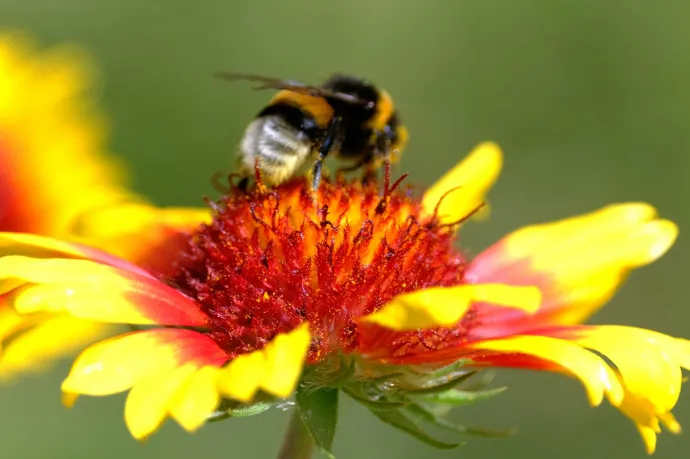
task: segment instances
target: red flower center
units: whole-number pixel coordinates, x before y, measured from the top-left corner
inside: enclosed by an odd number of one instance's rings
[[[456,285],[462,283],[465,264],[463,256],[454,248],[455,232],[451,226],[439,224],[433,217],[423,213],[420,202],[403,191],[394,189],[381,196],[380,185],[340,181],[336,183],[323,182],[314,194],[306,180],[296,179],[269,191],[259,188],[246,192],[234,188],[215,205],[213,222],[205,225],[189,239],[172,281],[180,290],[197,300],[211,319],[211,336],[232,356],[261,348],[277,334],[289,331],[305,321],[309,321],[313,339],[308,358],[313,364],[335,351],[348,353],[359,350],[362,331],[357,319],[375,311],[399,294],[428,287]],[[408,337],[394,347],[422,346],[422,341],[407,334],[397,334],[399,338]]]

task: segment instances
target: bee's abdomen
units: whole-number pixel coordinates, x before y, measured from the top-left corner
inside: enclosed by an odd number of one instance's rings
[[[258,163],[264,180],[271,184],[277,184],[292,176],[302,166],[312,149],[312,141],[309,135],[278,114],[265,114],[258,117],[248,126],[240,146],[240,167],[243,172],[250,173],[254,170],[255,164]]]

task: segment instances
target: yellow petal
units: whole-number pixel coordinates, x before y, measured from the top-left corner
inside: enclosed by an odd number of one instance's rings
[[[144,439],[157,430],[165,419],[175,394],[192,376],[197,369],[196,365],[188,364],[165,371],[160,371],[136,383],[128,395],[125,405],[125,422],[131,433],[138,440]]]
[[[651,263],[665,253],[673,243],[677,235],[677,227],[672,221],[656,219],[656,209],[644,203],[629,203],[608,206],[596,212],[556,222],[525,227],[509,235],[474,259],[465,277],[475,282],[499,282],[514,285],[538,285],[543,294],[542,311],[557,311],[550,319],[559,324],[577,323],[585,319],[610,299],[632,269]]]
[[[588,274],[608,273],[612,270],[619,271],[649,264],[665,253],[672,245],[677,235],[677,228],[675,224],[666,220],[653,220],[616,231],[605,231],[609,228],[601,228],[597,238],[585,241],[580,245],[562,246],[550,253],[541,252],[539,257],[533,259],[533,269],[543,270],[556,268],[560,270],[560,278],[571,282]]]
[[[128,262],[109,253],[95,248],[89,245],[80,244],[75,242],[67,242],[49,237],[31,234],[0,232],[0,256],[10,255],[44,259],[49,258],[85,259],[144,275],[151,275],[137,265]]]
[[[598,356],[574,343],[556,338],[532,335],[519,335],[504,339],[481,341],[467,346],[478,349],[530,355],[553,363],[562,368],[581,381],[586,389],[589,401],[594,406],[599,405],[606,393],[611,400],[619,402],[623,397],[623,389],[615,375],[606,363]]]
[[[670,411],[666,413],[660,414],[658,416],[659,420],[663,423],[667,430],[674,434],[678,434],[682,432],[681,426],[674,416]]]
[[[630,327],[618,326],[591,326],[575,341],[580,345],[593,349],[605,355],[613,362],[621,376],[626,390],[650,402],[655,414],[668,412],[674,407],[679,397],[682,381],[681,366],[677,355],[679,350],[671,337],[652,331]]]
[[[201,224],[210,222],[211,216],[209,208],[157,208],[140,202],[129,202],[102,208],[85,216],[80,220],[81,234],[91,238],[115,238],[125,235],[132,235],[145,229],[162,225],[167,227],[191,230]]]
[[[67,257],[81,258],[85,255],[80,251],[76,245],[52,238],[34,234],[20,233],[0,232],[0,255],[20,255],[38,258]]]
[[[98,247],[127,260],[138,261],[147,254],[155,252],[157,248],[170,239],[171,234],[178,233],[189,233],[203,223],[210,221],[211,215],[209,208],[159,208],[140,202],[128,202],[101,208],[95,211],[83,214],[79,220],[77,229],[80,239],[92,246]]]
[[[18,281],[0,284],[0,291],[13,289],[4,299],[21,314],[28,314],[38,312],[67,312],[75,317],[115,323],[205,326],[208,318],[193,300],[154,278],[149,276],[123,270],[87,260],[63,259],[37,259],[20,256],[7,256],[0,259],[0,279]],[[17,282],[29,283],[18,289]]]
[[[37,284],[48,283],[65,283],[74,282],[89,283],[93,282],[102,283],[107,283],[113,286],[127,286],[128,280],[122,277],[115,268],[87,260],[61,259],[62,258],[43,259],[20,256],[5,256],[0,259],[0,279],[19,279],[23,281]]]
[[[65,356],[82,349],[91,343],[107,334],[114,333],[115,327],[91,321],[79,319],[64,315],[59,315],[45,318],[9,341],[0,354],[0,379],[10,378],[21,372],[29,370],[33,371],[42,369],[60,357]]]
[[[478,208],[484,201],[485,196],[498,177],[502,166],[502,153],[499,147],[493,143],[487,142],[479,145],[463,160],[447,173],[424,194],[422,203],[424,210],[427,214],[432,215],[438,207],[437,215],[442,223],[451,223],[459,221]]]
[[[227,360],[227,354],[207,335],[187,329],[161,328],[129,333],[100,342],[88,348],[77,358],[69,375],[62,385],[63,399],[68,403],[74,400],[78,394],[93,395],[108,395],[130,389],[125,408],[125,420],[133,436],[138,439],[145,438],[157,429],[169,413],[175,416],[186,429],[193,429],[201,425],[203,412],[207,415],[211,413],[218,399],[217,378],[218,370]]]
[[[206,366],[197,370],[176,393],[173,400],[170,404],[170,413],[186,431],[193,432],[202,426],[208,417],[218,405],[220,399],[217,387],[217,381],[220,369],[214,366]]]
[[[291,394],[299,380],[311,339],[308,324],[304,323],[288,333],[279,334],[264,348],[248,354],[244,354],[237,357],[221,370],[218,383],[220,392],[245,403],[250,402],[259,389],[276,396],[286,398]]]
[[[625,394],[623,400],[611,400],[612,404],[618,408],[635,423],[650,454],[654,451],[656,443],[656,434],[662,432],[658,424],[661,420],[671,433],[680,433],[680,425],[675,419],[670,411],[675,405],[679,397],[682,381],[681,368],[690,368],[690,345],[688,341],[674,338],[660,333],[631,327],[615,326],[597,326],[587,328],[577,340],[578,344],[593,349],[609,358],[616,368],[624,388]]]
[[[158,372],[163,372],[177,366],[178,362],[177,354],[173,347],[165,345],[157,334],[149,331],[130,333],[102,341],[91,346],[81,353],[74,363],[69,375],[62,385],[63,392],[76,393],[95,396],[108,395],[124,391],[132,387],[140,380]]]
[[[603,235],[620,232],[636,226],[641,223],[654,220],[657,215],[656,209],[651,205],[644,203],[624,203],[606,206],[596,211],[552,222],[532,225],[520,229],[514,232],[506,238],[510,243],[511,253],[516,257],[532,254],[538,249],[544,252],[559,251],[569,251],[572,246],[578,247],[585,246]]]
[[[259,389],[266,372],[266,363],[264,355],[262,351],[256,351],[251,353],[238,356],[233,360],[224,368],[220,372],[218,380],[218,387],[220,392],[239,401],[247,403],[251,401]]]
[[[288,333],[278,335],[265,347],[264,352],[266,364],[266,369],[261,386],[263,390],[278,397],[287,398],[294,390],[300,377],[310,343],[311,337],[308,324],[304,323]]]
[[[637,425],[638,430],[643,440],[647,454],[653,454],[656,449],[657,437],[657,433],[651,428],[639,425]]]
[[[438,287],[419,290],[397,296],[378,311],[362,318],[363,321],[375,323],[381,326],[398,331],[453,325],[460,321],[473,303],[484,302],[507,307],[519,308],[529,313],[537,310],[541,300],[540,291],[535,287],[517,287],[499,284],[480,284],[478,285],[465,285],[450,287]]]
[[[108,285],[96,286],[85,284],[46,284],[42,285],[33,285],[19,291],[14,296],[13,306],[19,313],[26,314],[43,311],[66,311],[75,317],[90,318],[105,322],[137,324],[156,324],[155,320],[144,316],[138,306],[130,301],[122,294],[123,290],[121,287]]]
[[[39,320],[39,316],[25,316],[17,313],[16,310],[3,301],[0,305],[0,343],[1,343],[19,331],[32,326]]]
[[[76,402],[79,397],[79,394],[72,393],[66,392],[62,392],[61,396],[61,400],[64,406],[68,408],[72,408]]]

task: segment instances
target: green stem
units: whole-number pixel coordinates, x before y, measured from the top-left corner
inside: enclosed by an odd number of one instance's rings
[[[311,437],[299,415],[299,410],[295,407],[292,411],[289,425],[282,444],[278,459],[310,459],[314,451],[314,443]]]

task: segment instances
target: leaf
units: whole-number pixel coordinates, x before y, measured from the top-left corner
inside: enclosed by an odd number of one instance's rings
[[[338,389],[325,388],[311,391],[306,391],[300,385],[296,393],[295,399],[299,410],[300,416],[316,445],[322,452],[330,458],[334,458],[331,449],[336,430],[338,405]]]
[[[502,387],[483,391],[466,391],[453,389],[442,392],[424,394],[420,399],[427,403],[433,403],[446,404],[458,406],[466,405],[493,397],[501,393],[507,389],[506,387]]]
[[[452,449],[465,444],[463,443],[449,443],[443,442],[434,438],[402,413],[400,409],[395,410],[383,411],[371,410],[372,413],[384,422],[416,438],[426,444],[441,449]]]
[[[453,432],[468,434],[487,437],[505,437],[513,435],[516,432],[512,429],[504,430],[495,430],[475,428],[457,424],[436,415],[417,404],[411,404],[403,409],[411,419],[415,419],[419,422],[424,422],[445,430]]]

